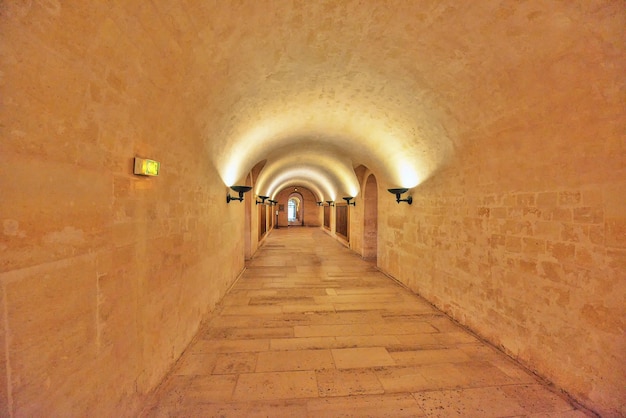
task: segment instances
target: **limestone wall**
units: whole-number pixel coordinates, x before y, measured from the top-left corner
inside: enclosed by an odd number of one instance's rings
[[[597,45],[594,37],[581,36],[560,60],[521,65],[499,75],[476,73],[472,89],[459,82],[458,96],[471,95],[473,110],[457,102],[451,111],[460,116],[459,146],[454,157],[429,179],[412,190],[414,205],[397,204],[382,186],[379,191],[379,266],[470,328],[496,344],[604,416],[625,416],[626,399],[626,272],[626,122],[623,103],[625,60],[615,58],[614,44]]]
[[[27,3],[1,8],[2,110],[0,150],[0,316],[0,416],[106,416],[135,415],[143,394],[154,388],[184,349],[203,320],[243,268],[243,205],[238,202],[225,205],[226,187],[208,161],[200,139],[204,133],[194,118],[194,102],[185,79],[187,61],[175,39],[167,35],[156,15],[135,20],[141,11],[103,10],[107,3],[78,2],[61,14],[52,1],[44,5]],[[161,176],[154,178],[132,176],[132,158],[136,155],[161,161]]]
[[[336,2],[48,1],[0,2],[0,222],[0,415],[35,416],[52,411],[60,415],[103,415],[136,410],[142,395],[156,385],[243,266],[246,203],[225,204],[226,185],[212,165],[232,161],[223,144],[243,137],[272,151],[271,142],[285,133],[270,131],[316,115],[360,115],[320,121],[329,136],[318,145],[350,140],[351,157],[376,172],[377,152],[386,153],[383,131],[405,137],[408,150],[425,150],[422,184],[412,190],[414,205],[397,204],[378,175],[379,266],[604,415],[626,415],[625,382],[626,158],[624,103],[626,60],[624,53],[626,17],[621,1],[524,2],[401,2],[347,1]],[[137,155],[162,161],[162,175],[148,180],[131,175],[131,159]],[[360,152],[359,140],[340,135],[350,123],[365,128],[373,145]],[[361,225],[351,228],[355,249],[365,247]],[[355,223],[366,218],[361,193],[353,210]],[[250,226],[254,235],[257,215],[251,215]],[[249,236],[250,253],[258,242]],[[304,129],[292,138],[308,138]]]

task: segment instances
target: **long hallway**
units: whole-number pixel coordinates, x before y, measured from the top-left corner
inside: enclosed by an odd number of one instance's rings
[[[351,416],[412,417],[509,417],[514,416],[583,417],[588,415],[552,391],[504,355],[478,340],[420,298],[406,290],[318,228],[299,227],[273,230],[239,279],[223,300],[145,407],[142,416],[297,417]]]

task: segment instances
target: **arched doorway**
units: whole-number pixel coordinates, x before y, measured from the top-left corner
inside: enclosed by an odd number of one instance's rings
[[[303,196],[299,193],[290,193],[287,206],[287,210],[288,226],[300,226],[304,225],[304,201]]]
[[[377,260],[377,245],[378,229],[377,224],[378,212],[377,208],[378,198],[378,189],[377,182],[374,175],[370,174],[367,179],[364,192],[364,225],[363,248],[363,257],[367,259]]]
[[[244,200],[245,213],[244,240],[244,259],[249,260],[252,256],[251,223],[251,215],[252,207],[251,203],[252,199],[246,197]],[[246,185],[251,187],[252,183],[252,179],[250,174],[246,178]]]

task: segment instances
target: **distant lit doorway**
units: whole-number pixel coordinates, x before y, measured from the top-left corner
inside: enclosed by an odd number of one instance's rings
[[[303,216],[304,216],[303,209],[303,198],[301,194],[297,193],[292,193],[289,197],[287,206],[287,210],[288,226],[300,226],[304,225],[304,221]]]

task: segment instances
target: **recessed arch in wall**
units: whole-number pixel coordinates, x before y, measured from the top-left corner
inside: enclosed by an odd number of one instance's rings
[[[363,257],[367,259],[377,260],[378,250],[378,184],[375,175],[372,173],[367,176],[364,187],[363,196],[364,207],[363,226]]]
[[[244,259],[249,260],[252,256],[252,230],[251,232],[252,226],[251,215],[252,209],[251,198],[247,197],[244,200],[245,221],[244,228]],[[252,186],[252,173],[249,173],[246,178],[245,186]]]

